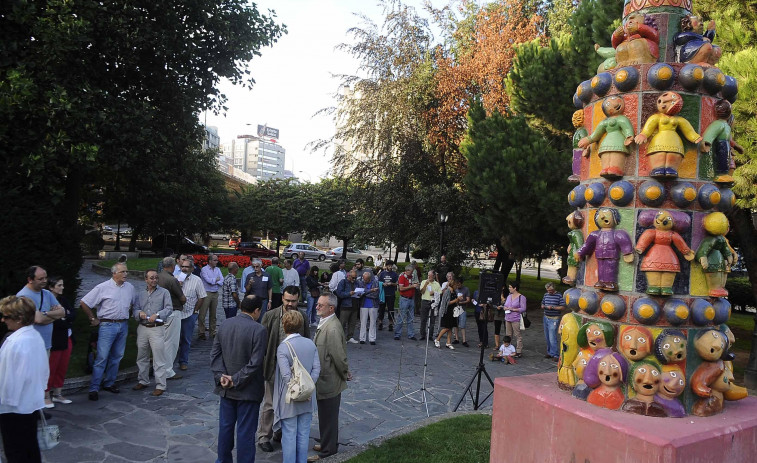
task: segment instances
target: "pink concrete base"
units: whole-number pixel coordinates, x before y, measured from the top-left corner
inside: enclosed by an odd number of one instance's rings
[[[726,402],[724,413],[711,417],[653,418],[604,409],[573,398],[566,392],[558,389],[554,372],[537,375],[497,378],[495,382],[490,463],[514,462],[645,463],[698,463],[733,463],[757,461],[757,398],[749,397],[737,402]]]

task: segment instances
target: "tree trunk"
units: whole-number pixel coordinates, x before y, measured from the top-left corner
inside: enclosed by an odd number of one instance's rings
[[[541,280],[541,269],[542,259],[538,259],[537,264],[537,280]]]
[[[118,220],[116,234],[116,240],[115,244],[114,251],[120,251],[120,244],[121,232],[120,227],[121,223],[120,218]]]
[[[757,231],[754,226],[751,215],[751,211],[748,209],[737,208],[730,215],[730,222],[739,242],[739,249],[742,254],[752,288],[756,298],[757,296]],[[755,325],[752,336],[751,350],[748,363],[745,372],[745,383],[747,388],[753,389],[757,389],[757,314],[755,314]]]
[[[520,285],[521,276],[521,272],[523,263],[523,259],[522,258],[518,258],[515,262],[516,272],[516,277],[515,282]]]
[[[342,249],[342,254],[341,259],[347,261],[347,247],[349,240],[344,238],[342,240],[343,244]]]
[[[279,258],[280,256],[280,236],[278,233],[276,236],[276,254]]]
[[[394,259],[395,265],[398,261],[398,259],[400,246],[399,243],[396,247],[395,251],[395,255]]]

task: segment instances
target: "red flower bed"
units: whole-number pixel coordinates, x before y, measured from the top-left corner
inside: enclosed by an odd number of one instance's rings
[[[230,262],[235,262],[242,268],[248,267],[251,263],[250,256],[232,255],[218,255],[220,267],[227,267]],[[195,265],[202,267],[208,264],[208,255],[204,254],[197,254],[193,256]],[[271,265],[271,259],[261,259],[264,267]]]

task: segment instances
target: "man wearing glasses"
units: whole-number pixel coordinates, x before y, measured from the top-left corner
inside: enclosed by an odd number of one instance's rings
[[[82,298],[80,304],[82,309],[89,318],[91,326],[99,326],[98,336],[97,353],[93,368],[89,390],[89,400],[95,401],[99,399],[98,392],[102,382],[102,389],[114,393],[119,393],[120,389],[115,383],[119,365],[124,353],[128,329],[128,320],[131,308],[138,303],[134,287],[126,280],[128,272],[126,263],[116,263],[111,269],[112,275],[111,279],[98,285]],[[93,314],[92,309],[97,307],[97,315]]]
[[[272,283],[270,275],[266,272],[262,270],[262,263],[260,259],[256,259],[252,261],[253,272],[248,275],[244,283],[246,296],[253,295],[261,300],[261,319],[265,312],[271,309],[272,299]]]
[[[184,371],[188,369],[189,351],[190,353],[192,335],[197,321],[199,310],[203,302],[206,295],[202,281],[197,275],[193,274],[194,265],[192,256],[187,256],[187,258],[181,262],[180,267],[182,274],[179,279],[182,285],[182,291],[186,299],[181,314],[181,330],[179,342],[178,359],[180,370]]]

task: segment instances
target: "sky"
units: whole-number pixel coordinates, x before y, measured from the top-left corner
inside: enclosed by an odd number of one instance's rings
[[[201,115],[201,122],[218,127],[221,143],[226,143],[243,134],[256,135],[258,123],[280,130],[279,142],[286,150],[285,168],[304,181],[316,182],[321,178],[325,178],[329,167],[330,154],[321,151],[313,153],[307,145],[315,140],[328,138],[334,134],[334,123],[329,115],[315,115],[319,110],[336,104],[333,95],[338,91],[339,81],[333,74],[356,74],[359,63],[347,53],[334,49],[339,43],[352,42],[352,37],[347,34],[348,29],[361,24],[354,12],[361,12],[381,25],[382,9],[376,0],[258,0],[259,11],[276,10],[277,23],[284,23],[289,31],[272,46],[261,50],[263,55],[252,60],[250,70],[256,84],[249,90],[223,81],[219,88],[228,98],[226,113],[216,116],[211,112]],[[406,1],[411,5],[419,5],[421,1]]]

